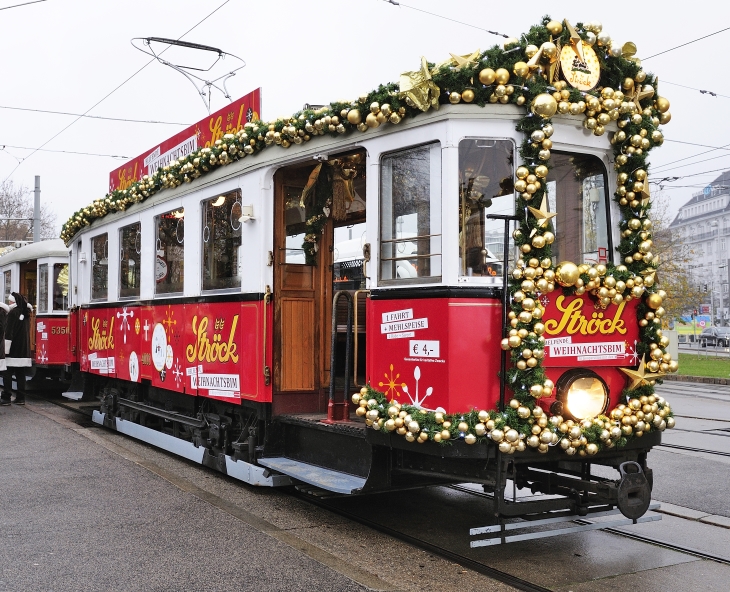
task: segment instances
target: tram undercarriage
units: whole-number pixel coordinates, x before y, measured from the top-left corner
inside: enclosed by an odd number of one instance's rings
[[[458,441],[445,446],[430,442],[415,447],[394,436],[368,429],[362,419],[323,424],[324,414],[283,415],[272,418],[268,404],[251,403],[239,406],[103,377],[94,377],[86,382],[87,395],[93,392],[101,402],[100,411],[94,414],[94,421],[251,484],[270,486],[300,485],[317,495],[364,494],[388,490],[463,483],[480,483],[492,506],[491,513],[497,519],[532,516],[563,510],[584,516],[597,507],[617,507],[628,518],[639,519],[649,506],[653,473],[647,465],[647,452],[660,442],[660,433],[654,433],[621,449],[602,452],[589,461],[567,460],[561,450],[554,449],[545,454],[529,451],[521,455],[503,455],[494,444],[476,447]],[[611,467],[619,471],[616,480],[592,474],[592,465]]]

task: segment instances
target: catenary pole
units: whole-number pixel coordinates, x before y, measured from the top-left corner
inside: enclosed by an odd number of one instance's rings
[[[33,233],[33,242],[40,242],[41,227],[40,204],[40,176],[36,175],[35,177],[34,200],[34,210]]]

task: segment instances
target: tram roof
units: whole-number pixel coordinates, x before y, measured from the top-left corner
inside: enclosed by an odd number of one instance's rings
[[[14,263],[24,262],[46,257],[68,257],[68,249],[65,245],[63,239],[51,239],[25,245],[0,256],[0,267]]]
[[[313,162],[316,156],[322,154],[336,154],[366,146],[369,140],[449,120],[485,120],[517,122],[525,113],[525,108],[509,104],[488,104],[484,106],[459,104],[461,105],[442,105],[438,111],[432,110],[412,118],[404,119],[398,126],[381,126],[364,133],[357,132],[334,137],[327,135],[319,137],[314,141],[298,145],[293,145],[286,149],[272,146],[268,149],[216,168],[189,183],[161,190],[139,203],[133,204],[123,211],[109,213],[92,221],[91,225],[81,228],[68,242],[69,246],[76,237],[102,225],[140,213],[161,203],[181,197],[218,184],[222,181],[255,171],[262,168],[284,166],[298,163]],[[582,118],[573,116],[557,115],[552,118],[553,124],[582,130]],[[584,145],[599,145],[603,149],[610,148],[607,137],[588,137]],[[615,131],[615,123],[610,123],[608,129]]]

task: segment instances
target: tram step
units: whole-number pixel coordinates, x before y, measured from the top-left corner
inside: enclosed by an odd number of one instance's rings
[[[295,479],[331,492],[346,494],[350,494],[359,490],[365,485],[366,479],[361,477],[320,467],[299,461],[283,457],[258,458],[258,464],[289,476]]]

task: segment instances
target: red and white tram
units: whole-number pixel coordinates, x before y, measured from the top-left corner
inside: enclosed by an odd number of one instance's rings
[[[68,270],[69,250],[60,238],[22,245],[0,257],[0,276],[2,280],[2,299],[5,303],[12,292],[22,293],[34,308],[32,315],[31,346],[31,356],[34,361],[33,369],[29,369],[35,379],[31,386],[42,385],[41,379],[65,380],[70,378],[71,365],[74,361],[75,337],[68,319],[69,303],[68,287],[69,283]]]
[[[650,224],[646,219],[644,154],[661,140],[656,128],[666,120],[663,99],[648,93],[632,96],[627,86],[651,81],[635,64],[596,45],[607,82],[583,90],[549,73],[539,59],[526,71],[520,58],[533,36],[549,54],[559,36],[572,52],[567,25],[546,21],[519,42],[513,58],[499,48],[418,71],[351,103],[337,103],[265,125],[254,118],[75,214],[62,233],[70,251],[72,330],[77,332],[79,370],[86,376],[85,395],[102,400],[95,421],[255,484],[275,485],[301,482],[345,494],[432,483],[477,482],[493,493],[494,513],[502,517],[563,508],[583,513],[593,506],[618,505],[626,515],[637,519],[647,508],[652,479],[646,456],[673,421],[668,404],[653,394],[653,383],[677,365],[668,356],[659,323],[663,294],[654,287]],[[507,477],[521,487],[558,495],[548,500],[507,503],[504,492]],[[614,481],[591,475],[593,464],[624,467]],[[594,55],[589,28],[579,27],[583,53]],[[358,387],[351,403],[346,390],[352,380]],[[626,472],[634,489],[626,494]]]

